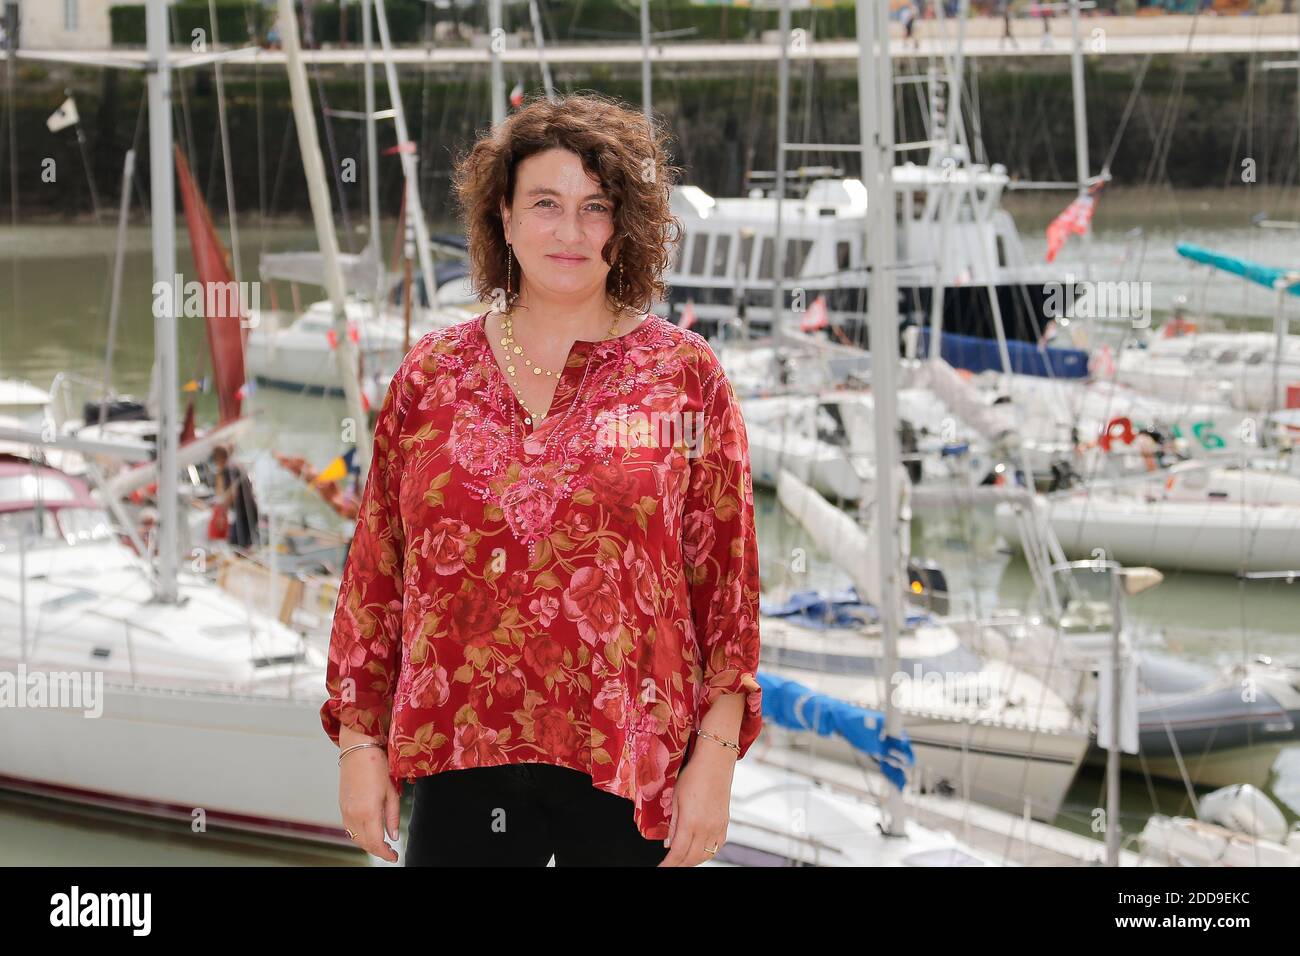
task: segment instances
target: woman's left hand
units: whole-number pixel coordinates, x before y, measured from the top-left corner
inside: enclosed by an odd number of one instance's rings
[[[725,841],[729,822],[729,809],[735,760],[731,752],[706,739],[697,740],[690,758],[678,774],[673,795],[670,827],[667,844],[671,849],[659,866],[696,866],[713,858],[715,854],[705,851],[708,846],[718,850]]]

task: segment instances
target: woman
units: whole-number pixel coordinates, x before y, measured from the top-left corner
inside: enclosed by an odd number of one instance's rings
[[[473,319],[422,337],[397,370],[377,421],[372,464],[336,608],[322,721],[340,748],[340,804],[344,823],[362,848],[392,862],[403,780],[416,787],[404,864],[604,865],[695,865],[714,856],[725,840],[733,769],[760,731],[758,561],[746,433],[732,388],[705,340],[646,311],[664,292],[661,277],[682,229],[668,208],[671,177],[661,131],[618,103],[593,95],[570,95],[553,104],[541,99],[516,112],[457,160],[455,186],[465,221],[476,293],[494,306]]]

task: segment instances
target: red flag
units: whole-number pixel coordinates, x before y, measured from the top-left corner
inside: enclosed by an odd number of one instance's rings
[[[521,83],[516,83],[509,95],[509,100],[512,107],[517,108],[522,104],[524,96],[524,91]]]
[[[246,305],[237,294],[232,296],[216,294],[214,287],[235,288],[228,262],[228,255],[216,233],[210,214],[193,180],[183,153],[177,145],[174,150],[177,176],[198,279],[204,288],[205,303],[212,303],[217,313],[205,315],[208,341],[219,403],[219,421],[222,425],[240,416],[240,405],[237,390],[245,380],[244,359],[244,343],[246,335],[241,318]],[[174,291],[179,299],[185,294],[182,288]]]
[[[801,331],[807,333],[829,326],[828,313],[824,295],[819,295],[812,301],[801,322]]]
[[[688,300],[684,306],[678,324],[680,328],[687,329],[691,328],[696,322],[696,315],[693,306],[693,300]]]
[[[412,141],[407,141],[398,144],[392,147],[385,148],[382,152],[383,155],[388,156],[408,153],[412,154],[416,154],[416,144]]]
[[[1049,225],[1046,230],[1048,246],[1046,260],[1052,263],[1071,233],[1083,236],[1088,230],[1096,205],[1095,193],[1100,189],[1102,183],[1096,183],[1089,189],[1087,194],[1076,198]]]

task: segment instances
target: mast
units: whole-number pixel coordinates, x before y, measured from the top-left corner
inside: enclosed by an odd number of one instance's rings
[[[537,0],[529,0],[530,17],[536,44],[545,93],[548,101],[554,101],[554,90],[552,77],[545,51],[544,31],[537,2]]]
[[[172,157],[171,69],[168,57],[167,6],[165,0],[149,0],[146,12],[147,46],[151,68],[147,77],[151,195],[151,224],[155,301],[155,366],[159,375],[157,449],[159,467],[158,492],[156,599],[163,604],[177,602],[178,517],[177,456],[177,359],[176,316],[180,291],[176,286],[174,175]],[[165,297],[167,308],[159,309],[158,296]]]
[[[505,95],[503,69],[500,51],[498,47],[498,33],[502,33],[500,42],[504,42],[504,35],[502,31],[502,17],[501,0],[489,0],[488,8],[489,18],[490,89],[492,120],[494,128],[505,120]]]
[[[1072,35],[1071,54],[1071,71],[1073,98],[1073,111],[1076,157],[1076,176],[1078,183],[1078,197],[1087,196],[1089,174],[1088,142],[1086,120],[1086,94],[1082,55],[1082,39],[1080,29],[1079,0],[1069,0],[1069,11]],[[1083,235],[1084,280],[1090,278],[1088,249],[1091,242],[1092,232],[1090,222]]]
[[[774,193],[775,209],[773,265],[774,284],[770,320],[773,339],[778,342],[785,334],[785,286],[782,223],[782,215],[786,170],[786,143],[788,119],[789,55],[789,36],[791,28],[790,0],[781,0],[778,29],[781,39],[778,78],[777,148]],[[749,339],[749,329],[744,328],[744,338]]]
[[[430,240],[420,198],[414,144],[410,139],[392,53],[388,22],[383,0],[374,0],[386,78],[394,120],[405,184],[406,210],[409,222],[413,222],[416,239],[416,249],[429,307],[433,308],[436,289],[435,273],[431,257]]]
[[[379,205],[378,172],[378,156],[375,114],[375,93],[372,55],[373,51],[372,32],[372,0],[362,0],[363,40],[365,54],[364,75],[364,99],[367,160],[367,182],[370,228],[370,246],[375,259],[376,268],[374,297],[378,314],[378,304],[382,301],[383,269],[384,260]]]
[[[892,172],[894,157],[892,64],[889,51],[888,5],[861,0],[856,5],[861,160],[864,184],[868,192],[864,254],[869,280],[869,322],[876,459],[876,505],[882,657],[881,675],[896,674],[899,666],[897,645],[901,619],[901,571],[895,463],[900,460],[896,399],[898,352],[896,282],[894,274],[895,230]],[[885,835],[904,836],[905,808],[900,790],[888,787]],[[901,738],[902,722],[886,686],[883,693],[886,736]]]
[[[338,257],[339,253],[314,115],[310,102],[307,79],[300,53],[297,21],[294,12],[292,0],[278,0],[280,30],[290,85],[293,108],[316,233],[323,257],[326,287],[330,299],[341,367],[342,384],[350,413],[355,422],[357,461],[363,475],[368,471],[371,451],[368,421],[362,402],[357,373],[359,367],[358,354],[347,329],[344,283]]]
[[[648,125],[652,125],[652,86],[649,45],[650,39],[650,24],[648,0],[640,0],[640,26],[642,57],[642,88],[643,112]]]

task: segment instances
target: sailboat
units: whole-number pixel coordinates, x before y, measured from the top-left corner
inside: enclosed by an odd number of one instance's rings
[[[189,822],[196,833],[211,825],[354,847],[339,822],[334,747],[320,731],[319,707],[325,672],[324,655],[277,622],[245,606],[180,558],[178,524],[175,312],[155,317],[155,346],[160,384],[156,438],[158,519],[151,539],[127,548],[119,536],[135,532],[114,510],[113,496],[92,498],[84,482],[28,458],[3,460],[4,539],[0,551],[0,663],[9,693],[22,703],[6,710],[6,733],[0,736],[0,783],[11,789]],[[165,2],[150,0],[147,10],[152,212],[156,279],[176,293],[170,86]],[[76,699],[46,693],[61,674],[75,679]],[[80,451],[104,445],[61,435],[55,443]],[[39,451],[48,436],[19,436]]]

